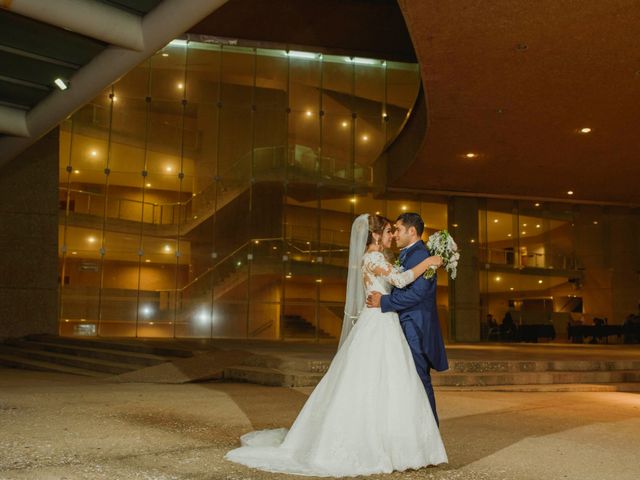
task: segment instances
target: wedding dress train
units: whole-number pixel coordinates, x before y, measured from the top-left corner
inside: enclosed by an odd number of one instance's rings
[[[399,471],[447,462],[447,455],[425,391],[416,371],[414,363],[396,313],[382,313],[379,308],[364,308],[356,323],[334,358],[326,374],[311,394],[290,430],[280,429],[252,432],[241,437],[241,447],[227,453],[225,458],[231,461],[267,471],[314,476],[352,476]],[[413,280],[411,271],[401,273],[390,266],[379,252],[366,253],[363,258],[363,272],[366,291],[389,292],[391,284],[401,287]]]

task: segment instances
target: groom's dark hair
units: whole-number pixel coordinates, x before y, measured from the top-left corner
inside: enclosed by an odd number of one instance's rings
[[[416,213],[410,212],[400,214],[395,221],[400,221],[408,229],[414,227],[418,236],[421,237],[423,233],[424,229],[424,223],[420,215]]]

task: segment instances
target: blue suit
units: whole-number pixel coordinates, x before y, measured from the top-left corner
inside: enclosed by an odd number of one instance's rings
[[[404,288],[394,288],[390,294],[382,296],[380,304],[382,312],[388,312],[393,311],[398,313],[400,322],[415,362],[416,369],[426,391],[436,421],[438,421],[435,399],[430,373],[431,367],[437,371],[447,370],[449,367],[438,318],[436,302],[437,274],[430,279],[426,279],[421,276],[412,283]],[[405,270],[412,268],[431,255],[424,243],[420,240],[409,248],[401,251],[400,258],[401,263]]]

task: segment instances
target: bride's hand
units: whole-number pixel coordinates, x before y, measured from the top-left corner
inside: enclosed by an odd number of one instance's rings
[[[443,264],[443,258],[440,256],[437,255],[429,257],[430,262],[431,261],[430,265],[432,265],[438,268],[442,266]]]

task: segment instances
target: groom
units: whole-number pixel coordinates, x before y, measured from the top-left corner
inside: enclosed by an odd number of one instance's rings
[[[430,370],[442,371],[448,369],[448,362],[438,319],[436,301],[437,276],[435,275],[430,279],[426,279],[421,276],[412,283],[403,288],[394,288],[390,294],[384,296],[378,292],[372,292],[367,299],[367,307],[380,307],[382,312],[394,311],[398,313],[400,322],[415,362],[416,369],[426,391],[435,419],[439,424],[433,387],[431,381]],[[424,230],[424,222],[417,213],[403,213],[396,219],[394,236],[398,247],[401,248],[399,260],[404,270],[412,268],[430,255],[421,237]]]

